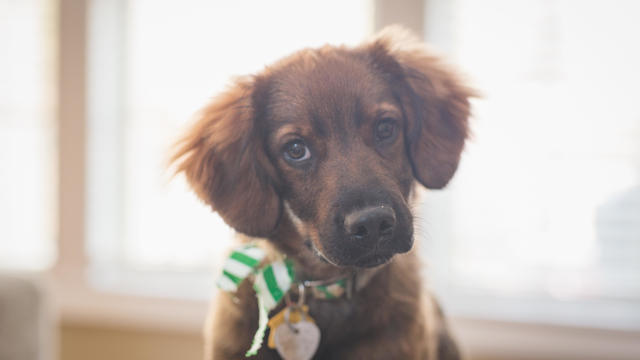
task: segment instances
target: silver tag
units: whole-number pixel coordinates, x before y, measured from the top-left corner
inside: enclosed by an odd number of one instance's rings
[[[284,360],[310,360],[316,352],[319,345],[321,336],[319,328],[312,322],[303,319],[295,324],[282,324],[276,328],[274,338],[277,351]]]

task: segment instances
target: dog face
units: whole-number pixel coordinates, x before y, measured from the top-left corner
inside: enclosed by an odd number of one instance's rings
[[[397,29],[380,34],[373,42],[354,49],[330,47],[299,52],[277,63],[258,75],[236,81],[235,85],[205,109],[200,120],[182,142],[174,158],[198,194],[234,228],[251,236],[267,237],[286,217],[295,224],[306,245],[327,261],[338,266],[372,267],[385,263],[395,254],[410,251],[413,241],[413,223],[407,200],[415,179],[428,188],[444,187],[455,171],[467,134],[470,90],[460,84],[454,75],[414,39],[399,38]]]
[[[269,155],[282,181],[281,196],[288,206],[288,215],[295,217],[299,232],[303,233],[309,246],[331,263],[338,265],[375,266],[387,261],[393,254],[407,251],[411,248],[413,231],[411,216],[406,202],[413,180],[411,166],[405,149],[403,108],[394,89],[382,73],[375,71],[367,57],[358,58],[353,52],[326,48],[314,59],[297,59],[273,72],[265,85],[269,90],[264,117]]]

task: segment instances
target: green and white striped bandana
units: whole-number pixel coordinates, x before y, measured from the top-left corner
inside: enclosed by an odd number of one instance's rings
[[[290,259],[282,259],[266,264],[259,269],[261,261],[265,258],[266,252],[253,244],[248,244],[234,250],[224,264],[223,272],[217,283],[218,287],[225,291],[232,292],[237,291],[239,285],[248,277],[253,274],[253,287],[257,296],[259,311],[259,323],[250,348],[246,353],[247,357],[256,355],[262,344],[268,321],[268,313],[275,308],[291,288],[295,275],[293,263]],[[320,283],[313,281],[302,282],[304,286],[310,288],[314,297],[321,299],[334,299],[342,297],[346,293],[347,279],[343,278],[330,283]]]
[[[259,297],[263,300],[264,307],[269,311],[276,307],[279,302],[290,289],[294,278],[294,274],[293,263],[288,259],[273,262],[261,269],[256,275],[254,283],[254,289]]]
[[[222,275],[218,280],[217,285],[220,288],[225,291],[232,292],[237,291],[238,287],[243,280],[256,270],[262,260],[265,256],[264,250],[252,244],[236,248],[227,259],[224,265]]]
[[[273,262],[260,269],[255,277],[253,286],[258,300],[259,314],[259,323],[250,348],[245,355],[247,357],[256,355],[262,344],[267,326],[269,311],[275,308],[289,290],[295,277],[292,260],[284,259]]]
[[[265,255],[265,251],[255,245],[251,244],[236,248],[225,262],[222,275],[217,282],[218,287],[225,291],[232,292],[237,291],[239,285],[251,274],[255,275],[253,287],[258,298],[259,314],[259,324],[250,349],[246,352],[247,357],[256,355],[262,344],[267,325],[269,311],[276,307],[291,287],[294,277],[293,263],[290,259],[279,260],[268,264],[259,269],[258,268]]]

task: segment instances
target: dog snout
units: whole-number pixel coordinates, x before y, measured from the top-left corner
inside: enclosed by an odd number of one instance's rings
[[[356,210],[345,216],[344,224],[346,233],[350,239],[364,245],[374,245],[381,241],[392,237],[396,223],[396,217],[393,209],[386,206],[375,206]]]

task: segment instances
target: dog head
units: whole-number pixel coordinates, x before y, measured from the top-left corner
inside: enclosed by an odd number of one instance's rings
[[[454,174],[468,133],[469,97],[473,95],[442,62],[416,40],[397,29],[387,29],[370,42],[355,48],[325,46],[319,49],[304,50],[280,61],[257,75],[236,80],[234,85],[205,108],[200,118],[180,144],[174,158],[196,192],[206,202],[233,228],[250,236],[267,237],[287,218],[293,222],[307,245],[328,262],[340,266],[372,267],[385,263],[395,254],[410,251],[413,241],[413,225],[408,199],[415,180],[431,190],[444,187]]]

